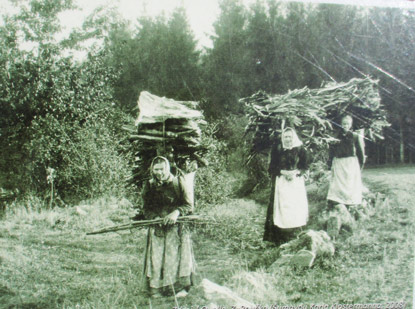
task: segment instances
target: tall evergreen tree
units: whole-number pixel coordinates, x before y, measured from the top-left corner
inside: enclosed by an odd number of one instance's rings
[[[246,36],[246,59],[245,63],[246,71],[246,76],[250,77],[246,82],[245,90],[250,94],[260,89],[269,92],[277,92],[281,87],[280,83],[283,75],[281,63],[281,57],[283,52],[283,47],[280,41],[281,37],[275,28],[279,27],[275,18],[278,16],[269,14],[264,2],[258,1],[250,7],[247,19]]]
[[[106,43],[109,54],[108,64],[121,73],[116,86],[116,99],[123,109],[132,112],[136,106],[138,95],[143,89],[158,95],[180,100],[198,100],[200,96],[200,86],[198,66],[199,53],[196,48],[196,43],[183,8],[177,8],[170,17],[160,16],[155,18],[143,17],[138,19],[138,25],[135,32],[129,31],[126,25],[112,29]]]
[[[208,115],[217,117],[221,115],[225,117],[225,113],[241,111],[241,107],[238,103],[247,81],[246,66],[246,38],[245,33],[246,21],[246,10],[240,0],[221,0],[220,5],[221,12],[214,26],[215,34],[212,38],[213,44],[213,48],[208,50],[203,60],[204,82],[205,87],[204,89],[207,102],[205,109]]]
[[[415,99],[415,65],[413,61],[415,57],[415,12],[396,9],[378,9],[373,9],[368,13],[366,27],[363,28],[368,43],[362,48],[355,47],[352,56],[359,63],[363,70],[380,79],[382,99],[389,111],[392,128],[388,132],[388,139],[385,144],[385,148],[390,148],[388,154],[389,160],[394,160],[403,163],[413,156],[415,151],[413,134],[415,125],[415,111],[414,107]]]

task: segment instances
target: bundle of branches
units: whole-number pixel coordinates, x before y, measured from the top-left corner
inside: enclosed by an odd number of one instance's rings
[[[203,114],[198,108],[198,102],[186,101],[176,101],[171,99],[163,98],[153,95],[148,92],[143,91],[140,95],[138,103],[138,107],[139,113],[135,125],[124,126],[124,129],[128,131],[131,149],[135,156],[135,162],[132,181],[131,182],[139,186],[149,175],[148,173],[151,161],[155,156],[160,155],[168,158],[172,166],[173,172],[177,173],[181,172],[186,173],[193,171],[196,167],[196,162],[200,165],[207,165],[203,157],[208,147],[202,143],[201,135],[202,131],[201,128],[206,124]]]
[[[329,82],[323,88],[311,90],[313,98],[320,99],[320,104],[325,110],[327,114],[327,118],[339,128],[339,117],[347,113],[353,117],[353,128],[356,130],[364,129],[371,140],[379,139],[383,139],[383,128],[391,125],[387,120],[387,114],[381,103],[378,87],[378,81],[369,78],[361,79],[354,78],[347,82],[343,83]]]
[[[333,136],[333,129],[339,126],[339,117],[344,114],[350,114],[354,119],[354,129],[366,129],[368,136],[382,138],[382,128],[388,125],[386,118],[386,113],[381,106],[379,93],[377,87],[377,81],[367,79],[353,79],[344,83],[326,83],[322,88],[316,89],[303,88],[290,91],[282,95],[269,95],[262,91],[258,92],[251,96],[240,100],[245,104],[249,123],[246,128],[246,134],[253,133],[253,145],[250,158],[259,153],[268,151],[274,141],[285,127],[289,126],[295,128],[302,139],[306,147],[312,151],[324,148],[331,142],[335,140]]]
[[[136,228],[143,228],[151,226],[162,225],[164,220],[163,218],[159,219],[143,220],[125,224],[108,227],[94,231],[86,233],[86,235],[92,235],[118,231],[131,229]],[[215,221],[212,221],[212,219],[200,217],[199,215],[191,215],[187,216],[179,217],[178,216],[177,223],[207,224],[215,224]]]

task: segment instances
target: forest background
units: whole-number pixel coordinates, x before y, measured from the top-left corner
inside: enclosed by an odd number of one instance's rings
[[[3,16],[3,23],[0,27],[0,146],[3,154],[0,159],[1,187],[18,192],[20,197],[35,196],[44,202],[45,207],[72,203],[106,194],[137,198],[136,187],[128,185],[136,154],[129,152],[128,134],[121,128],[126,124],[132,124],[137,116],[137,99],[142,90],[173,99],[199,101],[209,124],[204,136],[212,146],[207,158],[211,165],[199,172],[198,200],[214,204],[235,190],[225,183],[237,172],[240,179],[266,176],[243,168],[250,145],[245,143],[244,129],[247,123],[244,106],[239,100],[261,90],[271,94],[282,94],[292,89],[307,87],[317,88],[327,81],[345,82],[355,77],[362,78],[368,76],[379,80],[379,90],[391,126],[384,131],[384,141],[366,142],[368,165],[379,165],[393,163],[412,163],[415,159],[415,111],[413,107],[415,98],[415,11],[392,8],[371,8],[345,5],[290,3],[279,3],[273,0],[258,1],[248,7],[238,0],[220,0],[220,13],[214,24],[212,47],[200,49],[188,22],[185,9],[179,7],[170,15],[138,18],[134,24],[124,19],[113,10],[101,7],[87,17],[82,27],[73,30],[67,38],[56,40],[56,34],[60,31],[59,14],[75,7],[72,0],[30,0],[14,2],[20,9],[14,14]],[[74,57],[72,52],[82,50],[88,55],[82,61]],[[82,44],[92,38],[102,43],[87,45]],[[30,43],[31,49],[21,48],[26,43]]]

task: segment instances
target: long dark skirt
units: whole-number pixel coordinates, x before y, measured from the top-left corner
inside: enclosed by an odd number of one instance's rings
[[[188,228],[178,224],[167,227],[150,227],[148,231],[147,242],[144,265],[144,270],[145,284],[144,289],[150,295],[158,293],[167,296],[178,292],[183,289],[188,290],[193,283],[193,276],[195,269],[195,265],[190,232]]]
[[[273,217],[274,202],[275,186],[275,178],[277,177],[272,177],[272,182],[270,198],[265,223],[263,240],[271,242],[279,246],[293,239],[303,230],[302,227],[294,228],[281,228],[275,225],[274,226]]]

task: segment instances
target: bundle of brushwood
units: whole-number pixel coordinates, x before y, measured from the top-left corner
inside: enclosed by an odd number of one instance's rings
[[[135,163],[133,167],[133,175],[131,182],[140,187],[143,181],[149,177],[149,169],[152,159],[156,156],[164,156],[170,161],[173,173],[178,174],[186,174],[194,171],[199,166],[203,166],[208,163],[202,158],[208,149],[208,146],[203,144],[202,137],[202,129],[207,124],[202,113],[199,109],[198,102],[188,101],[177,101],[163,97],[159,97],[144,91],[139,95],[138,106],[139,113],[135,125],[124,126],[124,129],[129,132],[130,150],[134,153],[135,159]]]
[[[142,220],[109,227],[98,230],[92,231],[85,234],[88,235],[93,235],[106,233],[111,232],[115,232],[123,230],[130,230],[134,228],[143,228],[151,226],[161,225],[164,224],[164,218],[159,219]],[[189,215],[187,216],[181,216],[177,219],[177,223],[197,224],[218,224],[214,220],[204,217],[197,215]]]
[[[354,130],[365,129],[365,135],[371,139],[382,138],[382,129],[390,124],[386,121],[386,113],[381,104],[376,81],[369,78],[363,79],[354,78],[347,82],[341,83],[330,82],[317,89],[310,89],[306,87],[290,91],[282,95],[270,95],[264,92],[260,91],[249,97],[239,100],[246,105],[246,112],[249,122],[246,128],[246,134],[252,133],[253,145],[250,158],[259,153],[264,153],[268,151],[274,141],[285,127],[294,127],[304,143],[305,147],[312,151],[316,151],[326,148],[329,143],[335,141],[333,137],[333,130],[340,126],[339,117],[344,114],[349,114],[354,118]]]

